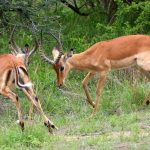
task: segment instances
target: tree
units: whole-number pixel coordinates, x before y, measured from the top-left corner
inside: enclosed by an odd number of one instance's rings
[[[49,10],[53,8],[56,1],[54,0],[48,1],[48,2],[43,0],[43,1],[38,0],[34,1],[28,0],[21,0],[23,1],[17,0],[1,0],[0,3],[0,28],[8,29],[16,24],[18,24],[18,26],[27,27],[29,27],[28,26],[30,22],[34,22],[34,23],[37,27],[42,25],[43,27],[43,21],[46,27],[50,26],[50,22],[55,22],[56,25],[56,22],[59,17],[54,15],[50,16],[49,11]]]
[[[87,12],[82,12],[81,10],[83,7],[84,6],[88,4],[88,1],[85,1],[82,5],[81,3],[79,7],[76,0],[71,1],[73,2],[72,3],[67,1],[68,0],[60,0],[63,4],[72,10],[76,13],[82,16],[87,16],[91,13]],[[94,3],[90,2],[91,5],[94,5],[92,4]]]

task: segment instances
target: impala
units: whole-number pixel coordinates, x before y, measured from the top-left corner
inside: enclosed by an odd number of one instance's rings
[[[6,97],[7,97],[12,100],[12,101],[16,106],[18,113],[18,122],[22,130],[24,130],[24,124],[22,116],[21,107],[20,105],[18,96],[11,90],[13,84],[15,84],[15,86],[22,90],[27,97],[30,103],[30,108],[29,115],[31,115],[33,107],[33,105],[35,106],[41,115],[44,121],[45,126],[47,126],[50,133],[51,132],[52,133],[54,128],[56,128],[52,121],[50,121],[44,113],[41,106],[40,102],[38,98],[34,93],[34,91],[32,87],[32,84],[28,76],[27,70],[26,68],[26,64],[25,64],[28,57],[26,57],[27,53],[22,54],[20,50],[21,55],[16,53],[16,56],[12,54],[8,54],[0,55],[0,94],[1,94]],[[13,30],[9,44],[14,53],[17,52],[18,52],[19,48],[18,47],[12,39],[12,37],[14,30]],[[37,45],[35,45],[31,52],[36,50],[37,49]]]
[[[14,34],[16,27],[16,25],[15,25],[11,33],[9,41],[9,49],[10,49],[12,54],[16,56],[18,58],[22,59],[22,60],[24,63],[26,67],[27,67],[29,63],[29,59],[32,54],[36,51],[38,47],[38,43],[36,37],[35,29],[32,26],[32,32],[34,40],[34,46],[30,52],[30,49],[28,43],[27,45],[26,43],[24,48],[20,48],[16,43],[14,40]],[[29,102],[29,112],[28,119],[30,120],[32,118],[33,108],[33,104],[30,100]]]
[[[53,56],[54,60],[49,59],[44,53],[42,41],[42,32],[41,34],[41,38],[39,47],[42,58],[50,64],[51,64],[55,71],[57,75],[57,83],[58,87],[63,85],[68,73],[71,69],[84,70],[88,71],[88,73],[82,82],[85,93],[87,97],[87,100],[89,103],[94,109],[92,115],[95,115],[97,111],[99,103],[99,98],[107,75],[110,71],[111,69],[115,69],[129,67],[133,65],[137,65],[141,72],[142,71],[150,80],[150,36],[142,35],[133,35],[123,36],[110,40],[99,42],[95,44],[83,52],[79,53],[80,54],[75,54],[71,51],[67,53],[64,55],[62,55],[62,48],[61,44],[59,49],[54,48],[52,51]],[[96,94],[96,99],[95,104],[92,100],[88,90],[87,83],[96,73],[100,73],[97,85]],[[144,104],[149,104],[150,100],[150,92],[146,98],[145,97]],[[53,36],[56,40],[56,36],[53,35]]]

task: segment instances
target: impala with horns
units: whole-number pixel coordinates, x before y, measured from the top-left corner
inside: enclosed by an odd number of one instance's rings
[[[57,83],[59,86],[63,84],[66,77],[68,73],[71,69],[83,70],[88,71],[88,73],[82,82],[85,93],[87,97],[87,100],[89,103],[94,109],[92,115],[95,115],[97,111],[99,103],[99,98],[101,94],[102,88],[107,75],[111,70],[112,69],[116,69],[128,67],[134,65],[138,66],[139,70],[146,75],[147,78],[150,79],[150,36],[142,35],[133,35],[123,36],[110,40],[99,42],[95,44],[83,52],[82,52],[78,54],[73,54],[71,51],[62,56],[62,49],[53,49],[52,53],[53,55],[54,61],[49,59],[44,53],[42,45],[42,33],[41,35],[41,39],[39,47],[42,58],[52,65],[55,70],[57,74]],[[100,73],[97,85],[96,94],[96,99],[95,103],[93,102],[88,90],[87,83],[96,73]],[[145,97],[144,104],[149,104],[150,100],[150,92],[146,98]],[[57,59],[59,55],[59,62]]]
[[[11,53],[15,55],[17,57],[19,57],[23,59],[26,66],[28,65],[30,56],[36,51],[38,47],[38,43],[36,37],[35,29],[32,27],[32,32],[34,40],[34,46],[30,52],[30,49],[28,44],[25,44],[24,48],[22,48],[18,47],[18,46],[14,40],[14,34],[16,27],[16,25],[15,25],[10,36],[9,43],[9,47],[11,51]]]
[[[29,45],[27,44],[26,43],[24,48],[20,48],[16,43],[14,39],[14,33],[17,26],[18,25],[15,25],[10,35],[9,44],[9,49],[10,49],[12,54],[16,56],[18,58],[22,59],[22,60],[24,63],[26,67],[27,67],[29,63],[29,59],[32,54],[37,50],[38,46],[38,42],[37,42],[35,29],[34,28],[32,23],[31,25],[33,26],[31,26],[33,38],[34,38],[34,46],[30,52]],[[30,120],[32,117],[33,105],[31,102],[30,104],[29,108],[30,106],[29,116],[28,116]]]
[[[18,122],[21,127],[22,131],[24,128],[24,124],[22,116],[21,107],[20,105],[18,96],[11,90],[13,84],[15,83],[15,86],[22,90],[24,92],[28,99],[30,106],[33,105],[35,106],[41,115],[44,121],[44,124],[48,127],[49,131],[50,132],[51,132],[56,128],[54,124],[50,121],[44,113],[41,106],[40,102],[37,96],[35,95],[33,90],[31,81],[29,79],[26,67],[22,58],[17,57],[11,54],[3,54],[5,55],[0,55],[0,78],[0,94],[4,96],[9,98],[16,106],[18,113]],[[32,107],[30,107],[29,115],[31,115],[32,111]]]
[[[23,55],[22,53],[20,57],[19,55],[21,54],[17,54],[16,56],[12,54],[2,54],[4,55],[0,55],[0,79],[0,94],[10,99],[16,106],[18,113],[18,122],[22,130],[24,130],[24,124],[22,116],[21,107],[18,96],[11,90],[13,85],[15,84],[15,86],[22,90],[27,97],[30,106],[29,113],[29,118],[31,117],[33,110],[33,105],[36,108],[42,117],[44,121],[45,127],[46,125],[50,133],[53,133],[53,129],[57,129],[53,123],[54,122],[50,121],[43,111],[39,100],[37,96],[36,96],[32,87],[32,84],[28,76],[28,75],[25,62],[26,62],[26,57],[21,57]],[[17,45],[10,45],[13,49],[14,52],[18,52],[19,49],[15,47],[13,47]],[[35,49],[34,47],[33,51]],[[27,53],[23,54],[26,55],[26,54]]]

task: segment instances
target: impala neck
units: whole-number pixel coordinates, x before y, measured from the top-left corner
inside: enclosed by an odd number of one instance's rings
[[[70,64],[70,69],[86,70],[90,69],[89,68],[90,61],[90,57],[87,57],[89,56],[85,54],[85,52],[82,53],[76,54],[75,54],[68,60],[69,66]]]

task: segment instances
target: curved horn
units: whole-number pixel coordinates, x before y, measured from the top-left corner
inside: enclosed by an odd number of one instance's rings
[[[60,59],[62,55],[62,44],[60,40],[60,39],[57,38],[53,33],[49,32],[50,35],[54,37],[54,40],[55,38],[59,46],[59,54],[55,61],[55,64],[58,64]]]
[[[15,54],[22,53],[21,48],[18,47],[14,40],[13,34],[14,36],[15,29],[17,25],[15,25],[11,33],[9,41],[9,47]]]
[[[49,59],[45,54],[44,52],[43,45],[42,33],[42,29],[41,32],[41,36],[40,37],[39,50],[40,54],[43,59],[50,64],[52,64],[53,66],[54,62],[54,61]]]
[[[29,57],[37,50],[38,46],[38,44],[36,36],[36,31],[35,26],[33,22],[31,22],[32,36],[33,34],[34,42],[34,46],[30,52],[29,53]]]

